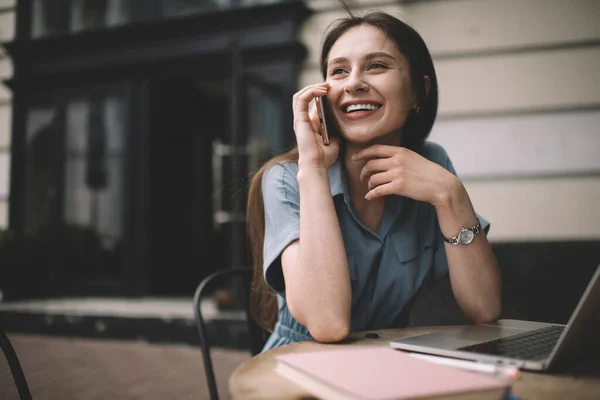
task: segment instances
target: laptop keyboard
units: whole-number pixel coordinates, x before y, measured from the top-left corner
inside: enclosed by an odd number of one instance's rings
[[[458,350],[484,354],[494,355],[512,358],[528,360],[538,360],[546,358],[550,353],[554,347],[564,328],[563,326],[551,326],[511,336],[460,348]]]

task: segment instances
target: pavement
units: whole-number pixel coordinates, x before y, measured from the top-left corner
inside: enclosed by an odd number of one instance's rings
[[[202,354],[198,346],[182,343],[155,343],[139,340],[124,340],[53,336],[8,332],[8,335],[21,363],[32,394],[33,399],[88,400],[123,399],[209,399],[203,366]],[[230,399],[227,382],[229,377],[236,367],[251,357],[248,351],[215,347],[213,351],[213,359],[218,388],[222,399]],[[18,395],[5,358],[0,359],[0,399],[7,400],[18,399]]]

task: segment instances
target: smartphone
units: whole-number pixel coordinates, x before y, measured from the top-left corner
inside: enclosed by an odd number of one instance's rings
[[[326,109],[325,97],[315,97],[316,106],[319,122],[319,132],[323,139],[323,143],[327,146],[330,142],[330,138],[327,126]]]

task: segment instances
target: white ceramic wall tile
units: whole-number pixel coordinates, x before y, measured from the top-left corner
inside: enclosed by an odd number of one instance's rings
[[[16,0],[0,0],[0,9],[13,7],[16,6]]]
[[[472,115],[491,113],[521,112],[531,110],[555,110],[569,108],[600,106],[600,80],[596,77],[600,69],[600,46],[588,48],[579,48],[462,59],[452,59],[440,60],[436,65],[440,90],[440,115]]]
[[[9,57],[3,56],[1,57],[0,58],[0,80],[9,78],[13,76],[13,68],[12,61]]]
[[[494,242],[573,240],[596,240],[600,238],[600,176],[592,177],[496,181],[484,182],[469,182],[465,184],[476,211],[491,222],[490,240]]]
[[[448,152],[460,177],[464,179],[493,179],[499,177],[515,177],[543,175],[570,175],[595,173],[600,174],[600,110],[502,117],[439,120],[434,126],[430,139],[442,145]]]
[[[0,199],[6,198],[9,193],[10,169],[10,154],[5,151],[1,151],[0,154]]]
[[[0,105],[0,149],[5,149],[9,147],[11,142],[12,112],[12,106],[8,105]]]
[[[4,103],[11,100],[12,98],[12,93],[6,86],[1,83],[0,84],[0,103]]]
[[[310,68],[304,68],[301,72],[298,79],[298,90],[310,84],[318,83],[323,81],[319,70],[315,66]],[[290,103],[291,105],[291,98]]]
[[[0,13],[0,42],[5,42],[10,41],[14,38],[15,32],[15,12],[6,12],[4,13]]]
[[[7,228],[8,226],[8,201],[4,200],[0,200],[0,229],[3,228]]]
[[[417,1],[408,6],[407,19],[423,36],[434,56],[469,52],[497,50],[512,48],[535,47],[600,39],[600,1],[592,0],[461,0],[459,1]]]

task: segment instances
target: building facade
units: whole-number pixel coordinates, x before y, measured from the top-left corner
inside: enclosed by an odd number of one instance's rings
[[[310,11],[302,1],[133,1],[35,0],[16,3],[16,35],[4,45],[13,60],[14,74],[4,82],[12,95],[10,194],[8,226],[18,237],[10,247],[10,272],[3,285],[48,295],[190,295],[203,277],[218,269],[247,262],[244,220],[245,191],[252,170],[268,157],[292,145],[293,136],[280,135],[283,127],[292,125],[291,109],[282,104],[294,94],[306,49],[299,41],[298,28]]]
[[[243,207],[249,175],[263,160],[293,145],[291,95],[307,84],[321,81],[318,65],[319,47],[328,24],[345,13],[337,0],[283,1],[268,0],[158,1],[110,0],[1,0],[0,5],[0,77],[6,81],[0,88],[0,226],[35,237],[34,272],[53,294],[188,294],[202,277],[218,268],[246,263],[243,218]],[[440,113],[430,138],[446,147],[478,211],[493,223],[490,238],[501,256],[508,251],[563,249],[581,256],[576,262],[592,260],[600,242],[600,82],[596,75],[600,65],[600,0],[441,0],[407,1],[347,0],[355,13],[382,8],[410,23],[422,34],[434,58],[440,86]]]

